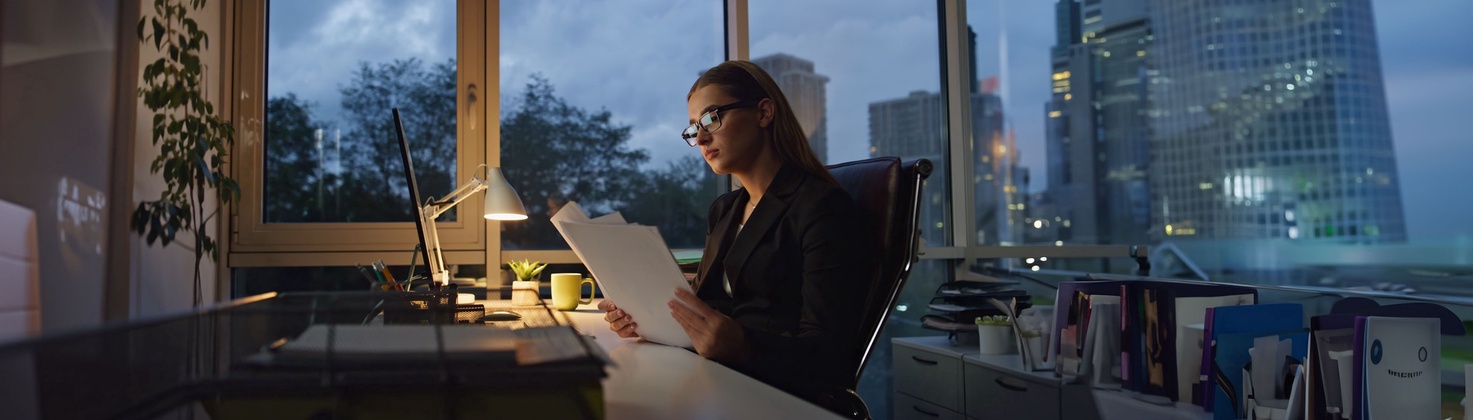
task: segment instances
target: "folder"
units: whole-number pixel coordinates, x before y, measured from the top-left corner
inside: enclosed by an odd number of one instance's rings
[[[1214,401],[1217,384],[1211,379],[1213,375],[1212,368],[1216,353],[1216,343],[1219,336],[1228,334],[1257,333],[1265,334],[1286,331],[1304,330],[1303,305],[1296,303],[1275,303],[1252,305],[1216,307],[1206,309],[1206,320],[1204,324],[1204,344],[1199,371],[1200,391],[1195,401],[1209,412],[1214,411]]]
[[[1084,374],[1086,342],[1091,318],[1095,316],[1094,302],[1119,304],[1121,286],[1126,281],[1066,281],[1059,283],[1055,305],[1054,333],[1056,338],[1051,345],[1050,353],[1056,358],[1055,370],[1060,376],[1072,381]],[[1117,319],[1115,333],[1119,333],[1120,309],[1115,309],[1113,313],[1107,315]]]
[[[1279,384],[1272,380],[1284,378],[1280,373],[1287,364],[1286,357],[1294,363],[1302,363],[1306,358],[1308,335],[1304,330],[1295,330],[1266,333],[1260,331],[1223,334],[1218,334],[1212,365],[1212,409],[1214,420],[1253,418],[1249,398],[1260,400],[1287,399],[1290,383]],[[1274,398],[1281,393],[1286,398]],[[1252,380],[1256,377],[1261,380],[1256,383]],[[1262,382],[1263,378],[1269,378],[1269,382]],[[1267,372],[1257,371],[1266,368]]]
[[[1129,389],[1174,400],[1191,399],[1191,385],[1199,376],[1199,371],[1190,369],[1187,360],[1193,357],[1200,359],[1200,355],[1189,352],[1180,358],[1177,350],[1195,347],[1184,342],[1178,331],[1178,326],[1204,322],[1206,307],[1249,305],[1256,303],[1256,289],[1243,286],[1207,283],[1171,282],[1136,282],[1122,286],[1123,319],[1125,338],[1122,342],[1122,365],[1127,367],[1125,385]]]

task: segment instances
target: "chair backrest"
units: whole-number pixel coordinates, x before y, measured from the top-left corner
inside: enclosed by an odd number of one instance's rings
[[[0,200],[0,290],[4,291],[0,296],[0,342],[32,337],[40,333],[40,312],[39,273],[36,216],[30,209]]]
[[[880,157],[832,165],[827,169],[865,213],[865,222],[881,252],[880,275],[870,287],[865,302],[860,336],[856,339],[862,351],[851,386],[855,385],[869,359],[876,341],[917,256],[920,195],[923,183],[932,171],[932,164],[926,158],[904,163],[897,157]]]

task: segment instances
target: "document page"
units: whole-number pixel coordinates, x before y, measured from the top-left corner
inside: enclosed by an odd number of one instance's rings
[[[576,202],[569,202],[550,219],[579,258],[594,276],[607,299],[614,301],[621,309],[630,314],[638,325],[636,332],[648,341],[679,347],[691,347],[692,343],[685,332],[670,314],[666,302],[672,300],[676,289],[691,290],[663,238],[655,227],[626,223],[617,213],[590,220]]]

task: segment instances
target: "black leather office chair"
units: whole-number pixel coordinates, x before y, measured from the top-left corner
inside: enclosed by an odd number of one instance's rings
[[[917,261],[919,213],[923,183],[933,169],[931,162],[925,158],[904,163],[897,157],[880,157],[828,166],[830,173],[864,211],[866,223],[881,251],[880,275],[869,288],[859,337],[855,339],[855,349],[860,352],[853,378],[844,392],[835,398],[835,408],[854,418],[869,418],[868,408],[855,392],[860,376],[870,357],[893,305],[909,274],[913,262]]]

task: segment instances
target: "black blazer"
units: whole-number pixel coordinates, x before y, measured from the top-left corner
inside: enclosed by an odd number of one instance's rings
[[[740,233],[737,228],[750,196],[743,189],[724,194],[710,206],[706,242],[694,289],[699,297],[743,326],[751,363],[733,368],[809,400],[842,388],[852,377],[860,350],[856,348],[867,287],[878,275],[878,252],[864,229],[860,210],[845,191],[790,164],[781,168]],[[727,296],[722,285],[722,274],[729,276],[734,296]]]

